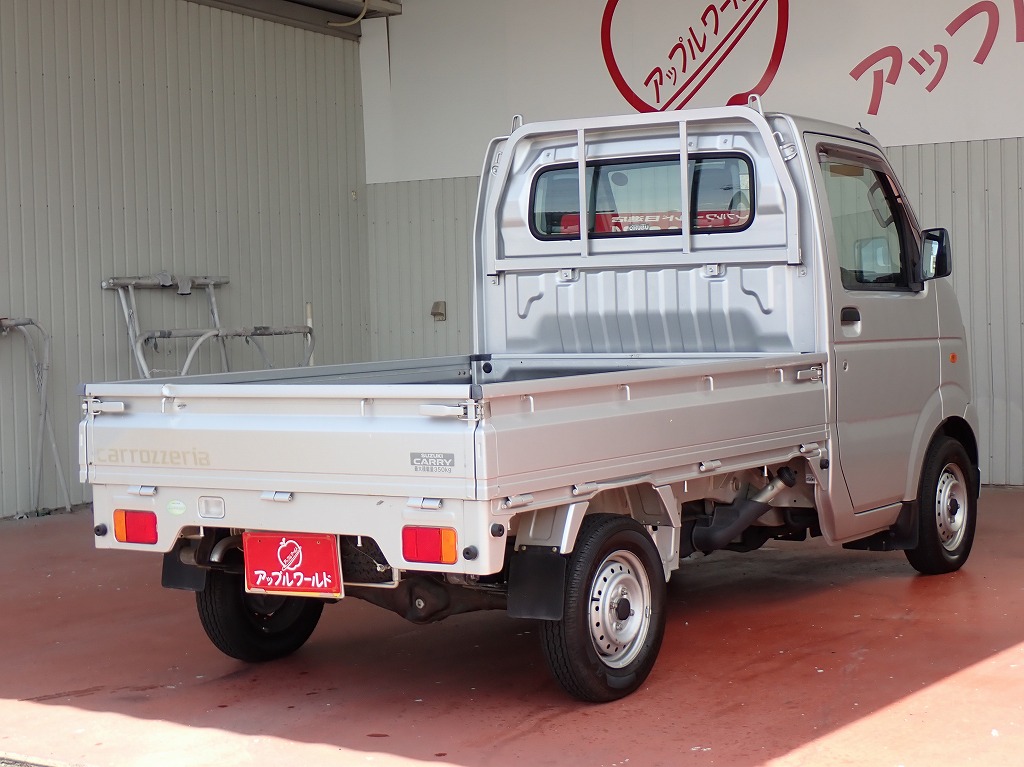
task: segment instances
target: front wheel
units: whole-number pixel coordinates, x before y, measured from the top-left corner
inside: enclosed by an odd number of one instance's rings
[[[307,641],[318,623],[323,607],[323,601],[311,598],[250,594],[245,591],[243,577],[239,574],[213,570],[208,573],[205,589],[196,594],[198,613],[204,629],[215,646],[228,656],[247,662],[259,662],[273,660],[293,653]]]
[[[973,467],[964,447],[957,441],[948,437],[942,437],[932,444],[926,456],[922,471],[918,500],[919,506],[919,546],[905,552],[910,565],[923,574],[941,574],[956,571],[966,562],[972,546],[975,533],[977,515],[977,491]]]
[[[651,671],[661,644],[665,623],[666,582],[659,553],[645,529],[630,517],[600,514],[584,518],[568,568],[562,620],[542,622],[541,634],[545,656],[556,679],[569,694],[588,702],[605,702],[622,698],[638,688]]]

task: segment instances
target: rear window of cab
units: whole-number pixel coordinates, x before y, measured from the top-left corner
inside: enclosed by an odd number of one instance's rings
[[[586,167],[587,229],[589,238],[678,234],[682,232],[682,202],[679,158],[667,157],[593,162]],[[738,232],[750,226],[753,216],[753,175],[750,160],[741,154],[691,156],[688,162],[690,231],[694,233]],[[544,240],[580,238],[580,194],[577,164],[548,167],[537,175],[533,184],[530,203],[530,224],[534,236]]]

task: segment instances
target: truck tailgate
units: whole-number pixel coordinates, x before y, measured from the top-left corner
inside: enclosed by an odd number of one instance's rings
[[[388,385],[204,385],[131,382],[127,384],[95,384],[85,389],[89,413],[80,428],[82,476],[95,485],[154,485],[216,490],[239,489],[260,491],[471,498],[474,488],[473,422],[458,417],[470,395],[470,384]]]

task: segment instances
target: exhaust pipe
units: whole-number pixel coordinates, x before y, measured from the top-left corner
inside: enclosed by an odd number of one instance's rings
[[[796,482],[795,473],[787,467],[783,467],[769,484],[752,497],[737,501],[730,505],[717,507],[710,523],[704,526],[698,525],[692,531],[691,542],[694,550],[708,553],[725,547],[755,521],[769,510],[772,502],[785,488],[794,486]]]

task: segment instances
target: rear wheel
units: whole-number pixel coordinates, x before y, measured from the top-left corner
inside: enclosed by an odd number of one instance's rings
[[[665,622],[666,585],[660,554],[645,529],[629,517],[602,514],[585,517],[569,562],[562,620],[542,622],[541,632],[546,659],[556,679],[569,694],[586,701],[604,702],[622,698],[638,688],[651,671],[661,644]]]
[[[198,613],[204,629],[215,646],[228,656],[248,662],[258,662],[276,659],[291,654],[306,642],[318,623],[323,607],[322,600],[298,597],[252,594],[245,592],[242,575],[214,570],[209,572],[205,588],[196,594]]]
[[[919,494],[919,542],[917,547],[906,551],[907,559],[915,569],[924,574],[942,574],[958,570],[967,560],[973,543],[977,514],[977,492],[973,467],[964,447],[957,441],[948,437],[941,437],[933,443],[926,456],[922,472]]]

